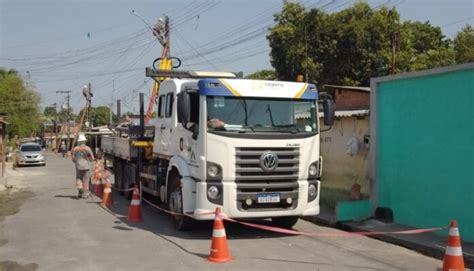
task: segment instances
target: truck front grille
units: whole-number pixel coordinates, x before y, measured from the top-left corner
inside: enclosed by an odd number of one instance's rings
[[[282,210],[290,210],[296,208],[298,201],[298,182],[297,184],[299,169],[299,149],[283,147],[279,148],[266,148],[262,147],[252,148],[244,147],[246,148],[236,148],[236,154],[235,158],[236,164],[235,170],[237,189],[237,208],[241,211],[259,211]],[[267,152],[273,152],[278,158],[278,165],[272,172],[265,172],[261,166],[261,156]],[[258,195],[264,193],[278,193],[281,202],[267,203],[257,203]],[[245,200],[252,200],[252,204],[248,205]],[[292,199],[292,203],[286,203],[288,198]]]
[[[290,182],[298,180],[299,160],[299,148],[288,148],[284,147],[278,148],[259,148],[236,148],[236,183],[275,182]],[[274,171],[268,173],[264,171],[260,165],[261,156],[266,152],[272,152],[278,156],[278,165]]]

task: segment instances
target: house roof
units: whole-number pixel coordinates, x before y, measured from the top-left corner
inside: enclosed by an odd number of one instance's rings
[[[325,87],[336,89],[346,90],[350,90],[364,92],[370,92],[370,87],[363,87],[349,86],[331,85],[322,85]]]

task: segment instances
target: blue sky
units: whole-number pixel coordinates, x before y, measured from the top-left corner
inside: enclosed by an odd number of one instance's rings
[[[85,103],[81,93],[81,87],[91,81],[94,97],[92,106],[112,104],[115,99],[122,99],[123,111],[136,111],[138,107],[138,92],[150,93],[152,84],[144,75],[144,68],[151,65],[152,61],[161,54],[161,47],[140,19],[130,14],[130,10],[135,10],[150,24],[154,24],[157,18],[166,14],[172,18],[171,55],[183,58],[183,69],[242,71],[246,74],[259,70],[271,68],[268,44],[265,37],[267,28],[272,24],[272,14],[281,10],[281,0],[168,0],[164,1],[126,0],[0,0],[0,66],[18,69],[35,89],[41,93],[43,106],[64,102],[64,96],[56,94],[56,90],[72,90],[71,102],[76,112]],[[433,25],[440,26],[446,36],[451,38],[467,23],[474,24],[474,0],[368,0],[369,4],[374,7],[382,5],[395,6],[401,14],[402,19],[409,20],[430,21]],[[306,7],[322,7],[330,13],[354,4],[356,0],[300,0]]]

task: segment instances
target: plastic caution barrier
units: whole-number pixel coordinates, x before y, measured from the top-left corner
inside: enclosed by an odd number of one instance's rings
[[[107,207],[112,205],[113,204],[112,193],[112,187],[111,183],[107,180],[105,184],[103,192],[102,201],[101,205],[104,207]]]
[[[227,242],[226,234],[222,217],[221,216],[221,208],[216,208],[214,224],[213,226],[212,241],[210,255],[208,258],[209,261],[218,263],[222,263],[227,262],[233,259],[233,257],[229,253]]]
[[[134,187],[131,203],[129,207],[128,214],[128,221],[131,222],[142,222],[143,220],[141,205],[140,195],[137,186]]]
[[[465,269],[463,255],[461,246],[461,242],[459,232],[457,221],[453,220],[450,225],[449,231],[448,242],[446,249],[445,254],[443,261],[443,271],[464,271]]]

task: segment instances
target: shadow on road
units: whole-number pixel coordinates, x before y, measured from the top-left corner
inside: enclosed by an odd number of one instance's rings
[[[154,233],[158,235],[174,237],[190,240],[211,240],[213,227],[213,221],[201,221],[195,220],[195,225],[192,230],[186,231],[180,231],[175,229],[173,216],[155,208],[145,203],[142,207],[144,222],[140,223],[130,223],[127,221],[129,201],[115,193],[114,194],[114,205],[107,209],[110,213],[115,215],[120,221],[130,227],[143,229]],[[225,224],[227,238],[231,240],[234,239],[248,239],[273,238],[292,237],[287,235],[265,231],[226,221]],[[251,221],[254,223],[265,225],[271,225],[270,221]]]
[[[304,264],[322,266],[328,266],[328,268],[332,267],[334,268],[341,267],[348,268],[351,270],[359,269],[368,270],[380,270],[382,271],[387,269],[385,269],[368,267],[367,266],[349,265],[341,264],[327,263],[321,262],[301,261],[289,260],[283,259],[265,258],[261,258],[255,257],[257,258],[251,258],[253,259],[265,261],[279,262],[288,263]]]
[[[76,200],[78,200],[77,195],[56,195],[53,197],[58,198],[68,198]]]

